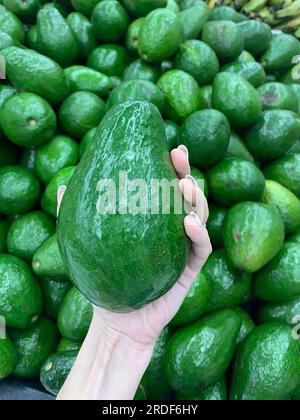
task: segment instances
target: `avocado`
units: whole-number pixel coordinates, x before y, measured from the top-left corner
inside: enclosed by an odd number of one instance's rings
[[[139,34],[138,49],[141,58],[146,61],[155,62],[170,58],[177,50],[183,39],[183,30],[181,21],[179,16],[171,10],[165,9],[156,9],[148,14],[142,23]]]
[[[210,401],[223,401],[227,400],[227,388],[225,378],[223,378],[215,384],[197,392],[190,394],[192,393],[179,393],[181,392],[176,393],[176,400],[186,400],[191,401],[189,400]]]
[[[295,325],[295,319],[298,319],[300,312],[300,297],[293,298],[294,299],[282,302],[265,302],[260,305],[258,313],[258,319],[261,324],[272,322],[281,322],[289,325],[293,328]]]
[[[297,232],[300,228],[300,201],[297,196],[286,188],[275,181],[267,180],[264,192],[262,197],[262,201],[268,204],[272,204],[278,207],[285,225],[285,230],[287,234],[292,234]]]
[[[272,36],[271,30],[270,26],[265,23],[255,20],[248,20],[240,23],[238,25],[243,35],[245,43],[245,49],[250,53],[256,57],[259,56],[267,50],[270,44]]]
[[[54,217],[58,216],[57,215],[57,198],[58,188],[61,186],[67,186],[69,182],[73,175],[76,168],[75,166],[65,168],[61,169],[57,174],[55,174],[47,186],[42,197],[41,202],[42,209],[46,212],[50,214]]]
[[[79,50],[79,58],[85,61],[97,46],[97,42],[91,22],[82,14],[77,12],[74,12],[69,14],[66,20],[68,24],[72,31],[74,37],[77,43]]]
[[[30,0],[25,2],[21,0],[3,0],[3,4],[6,8],[6,9],[10,11],[20,19],[25,22],[33,22],[35,19],[40,6],[40,4],[39,0]]]
[[[262,56],[261,58],[261,62],[267,72],[271,72],[280,71],[287,69],[292,65],[292,59],[296,56],[300,54],[300,42],[293,36],[288,34],[282,33],[277,34],[273,34],[271,41],[268,48]]]
[[[254,62],[246,62],[234,61],[223,66],[221,70],[223,72],[235,73],[245,78],[253,87],[257,88],[265,83],[266,75],[264,69],[260,63]]]
[[[0,31],[0,51],[1,51],[6,48],[17,45],[17,42],[8,34],[4,32]]]
[[[299,271],[300,249],[299,244],[293,241],[286,242],[280,251],[272,261],[257,273],[255,280],[255,290],[256,296],[263,300],[274,302],[278,302],[291,299],[300,294],[300,282]]]
[[[62,301],[66,294],[72,286],[69,281],[62,281],[50,278],[42,278],[41,281],[41,285],[43,297],[44,307],[44,314],[48,317],[54,320],[57,320],[59,311],[62,303]]]
[[[1,294],[0,309],[0,315],[5,317],[7,326],[24,329],[24,328],[28,328],[37,320],[41,313],[42,309],[42,302],[41,291],[38,283],[34,277],[27,263],[12,255],[0,254],[0,290]]]
[[[177,0],[167,0],[167,3],[166,8],[170,10],[171,10],[176,13],[180,13],[180,8],[178,2],[177,4]]]
[[[162,400],[167,397],[171,390],[170,386],[166,380],[163,370],[163,366],[166,350],[167,343],[170,337],[170,331],[169,327],[165,327],[160,335],[156,341],[150,363],[147,368],[145,372],[141,381],[142,386],[146,392],[147,398],[149,400]]]
[[[143,62],[141,59],[137,59],[128,66],[125,70],[123,74],[123,79],[124,81],[133,80],[142,80],[149,81],[154,83],[158,80],[159,76],[159,69],[155,66],[148,63]]]
[[[133,55],[138,56],[138,50],[139,34],[141,26],[145,19],[146,18],[142,17],[135,20],[129,25],[126,36],[126,47],[129,52]]]
[[[179,2],[180,8],[181,10],[185,10],[189,8],[191,8],[195,6],[199,6],[202,5],[203,1],[204,0],[180,0]]]
[[[118,45],[110,44],[105,44],[98,47],[91,53],[88,59],[87,65],[91,68],[107,75],[108,76],[117,76],[121,77],[125,69],[130,62],[130,57],[128,51],[123,47]]]
[[[282,156],[289,150],[300,137],[300,118],[294,112],[286,110],[272,110],[268,111],[264,111],[256,124],[248,130],[244,138],[245,144],[249,151],[256,159],[264,161],[273,160]]]
[[[4,219],[5,220],[0,220],[0,253],[4,253],[6,251],[7,247],[7,236],[9,229],[10,225],[8,221]]]
[[[128,198],[135,208],[134,212],[118,206],[107,213],[106,201],[102,202],[98,183],[100,179],[112,179],[119,185],[119,171],[127,169],[130,179],[142,179],[147,184],[157,178],[172,181],[176,176],[170,161],[163,121],[157,108],[148,102],[133,101],[117,105],[106,114],[96,133],[95,145],[81,160],[64,196],[59,216],[58,229],[60,248],[70,276],[81,292],[95,304],[99,306],[119,311],[127,311],[138,308],[156,299],[169,290],[181,274],[186,264],[190,246],[183,225],[184,214],[175,214],[173,203],[167,216],[158,208],[156,214],[151,214],[151,210],[139,212],[140,207],[136,200],[136,193],[129,193]],[[137,245],[135,239],[142,235],[147,246],[136,260]],[[174,187],[171,200],[178,198],[180,204],[182,199],[179,189]],[[138,285],[132,271],[133,266],[135,272],[140,272]],[[114,166],[104,156],[110,156],[114,155]],[[89,195],[88,206],[84,202],[87,193]],[[126,265],[124,265],[124,253],[126,253]],[[76,221],[79,217],[81,221],[79,225]],[[92,240],[93,246],[91,250],[90,244]]]
[[[10,215],[25,213],[33,209],[40,198],[41,190],[40,184],[37,178],[27,169],[20,166],[7,166],[0,169],[0,213]]]
[[[78,354],[78,350],[73,350],[67,351],[58,352],[48,357],[41,368],[40,375],[40,381],[47,391],[56,396],[59,392],[66,380],[74,364]]]
[[[110,90],[112,86],[110,79],[105,75],[101,73],[84,66],[80,66],[76,65],[65,69],[65,74],[70,84],[70,89],[71,93],[79,91],[88,91],[96,94],[102,97],[107,95]]]
[[[79,351],[82,345],[82,343],[69,340],[65,338],[62,338],[59,343],[57,348],[57,352],[68,351]]]
[[[79,159],[79,146],[74,140],[67,136],[61,135],[57,135],[50,141],[46,144],[41,147],[37,150],[35,162],[35,169],[36,173],[41,181],[46,185],[48,185],[53,176],[59,171],[63,168],[76,165]]]
[[[245,159],[234,157],[236,158],[227,158],[210,169],[207,174],[207,178],[210,192],[215,202],[227,206],[244,201],[259,201],[265,189],[265,179],[263,174],[255,164]]]
[[[185,40],[192,39],[197,39],[202,31],[204,25],[208,19],[210,14],[210,10],[206,3],[203,3],[187,9],[181,11],[180,16],[181,21],[183,30],[183,37]]]
[[[93,311],[92,304],[74,287],[68,291],[63,300],[59,311],[58,318],[58,325],[61,335],[66,338],[73,341],[83,341],[87,333],[92,319],[92,315]]]
[[[177,147],[179,136],[179,128],[177,124],[171,120],[166,120],[164,121],[166,137],[167,138],[168,150],[170,151]]]
[[[231,400],[284,400],[291,398],[299,382],[300,356],[300,351],[298,343],[293,337],[291,329],[287,326],[276,323],[269,323],[255,328],[241,345],[238,350],[237,359],[235,363],[231,388]]]
[[[290,86],[291,89],[293,93],[296,98],[297,102],[297,112],[299,116],[300,114],[300,85],[298,84],[292,83]]]
[[[144,16],[148,14],[153,10],[158,8],[162,8],[166,6],[167,4],[167,0],[133,0],[135,1],[129,0],[123,0],[123,3],[126,8],[130,13],[131,14],[137,17]]]
[[[246,147],[241,139],[236,133],[232,132],[231,133],[229,145],[227,151],[225,155],[225,158],[241,158],[245,160],[247,160],[254,163],[254,159],[249,151]]]
[[[206,278],[204,272],[200,272],[197,276],[194,282],[184,300],[179,310],[171,322],[171,325],[178,326],[188,324],[197,320],[206,312],[210,302],[212,295],[212,288],[209,281]]]
[[[262,104],[263,106],[263,110],[275,110],[273,109],[289,110],[298,113],[298,100],[290,86],[286,85],[282,83],[274,82],[270,82],[272,83],[267,83],[259,87],[258,91],[260,95]]]
[[[208,45],[201,41],[196,39],[186,41],[180,45],[179,49],[175,58],[175,67],[188,73],[193,76],[199,85],[205,85],[211,83],[214,79],[218,72],[219,68],[219,64],[218,59],[214,51]]]
[[[181,70],[170,70],[163,74],[160,78],[157,83],[158,88],[164,93],[165,99],[164,114],[166,118],[174,120],[176,122],[182,123],[185,119],[200,108],[202,99],[200,89],[195,79],[189,74]]]
[[[3,84],[1,85],[0,86],[0,111],[1,111],[5,102],[18,91],[12,86],[8,84]],[[1,140],[3,140],[1,137],[0,135]],[[1,157],[3,160],[2,156]]]
[[[17,16],[2,5],[0,5],[0,25],[1,31],[6,33],[8,34],[14,39],[20,43],[23,43],[25,36],[25,34],[22,23]]]
[[[99,0],[71,0],[71,3],[73,7],[76,11],[81,13],[87,16],[88,17],[90,17],[95,7],[99,2]]]
[[[35,174],[35,162],[37,149],[35,148],[27,148],[23,150],[23,151],[20,162],[20,165],[27,169],[34,174]]]
[[[248,298],[252,279],[251,274],[236,270],[228,258],[224,250],[216,250],[209,257],[203,269],[203,271],[211,290],[211,296],[209,300],[207,308],[211,311],[213,310],[227,308],[234,308],[238,305],[246,302]]]
[[[104,115],[106,110],[105,104],[103,100],[93,93],[89,92],[81,91],[72,94],[64,101],[59,110],[59,120],[61,126],[66,133],[75,138],[80,139],[90,129],[98,126]]]
[[[17,352],[18,362],[13,372],[13,376],[24,379],[30,379],[37,378],[39,375],[40,369],[45,361],[55,350],[57,346],[59,337],[56,325],[51,321],[45,318],[41,318],[29,329],[24,331],[16,330],[11,331],[11,336]]]
[[[29,49],[33,50],[37,50],[37,29],[36,25],[31,25],[26,34],[25,44]]]
[[[223,310],[214,313],[203,318],[191,325],[181,328],[174,333],[167,345],[164,366],[166,376],[169,383],[176,392],[188,393],[191,394],[198,390],[212,385],[222,378],[226,371],[233,356],[236,344],[236,340],[241,326],[240,320],[234,311],[228,310]]]
[[[0,168],[3,167],[15,164],[17,159],[17,148],[9,141],[0,135]]]
[[[239,316],[242,324],[238,335],[237,342],[238,345],[243,342],[246,338],[252,331],[255,327],[255,323],[254,322],[245,310],[239,307],[238,307],[234,309],[235,313]]]
[[[256,61],[253,55],[248,52],[249,51],[243,50],[236,60],[237,61],[241,63],[245,63],[254,62]]]
[[[3,105],[0,115],[0,120],[1,126],[6,136],[14,143],[21,146],[30,147],[36,147],[50,140],[54,134],[56,129],[56,116],[50,104],[42,98],[32,93],[19,93],[10,97]]]
[[[51,236],[55,233],[55,223],[51,216],[38,210],[21,216],[12,223],[9,230],[7,240],[7,247],[9,252],[14,255],[31,262],[33,256],[39,247]]]
[[[188,148],[189,152],[190,163],[195,166],[201,168],[205,168],[221,160],[224,156],[229,144],[230,134],[230,127],[227,119],[222,113],[216,110],[209,109],[195,112],[185,120],[179,131],[179,143],[184,145]]]
[[[278,81],[287,85],[291,85],[292,84],[298,86],[299,86],[300,81],[300,77],[297,66],[299,65],[297,63],[296,65],[291,67],[282,74],[279,75],[279,77]]]
[[[93,11],[91,16],[91,20],[95,33],[99,42],[118,42],[122,40],[127,31],[130,22],[129,17],[126,11],[120,2],[113,0],[103,0],[97,4]]]
[[[56,279],[64,281],[67,280],[65,271],[65,267],[61,257],[60,251],[58,247],[57,237],[56,233],[49,238],[40,246],[36,252],[33,257],[32,264],[33,269],[36,274],[41,277],[47,277]]]
[[[80,155],[80,159],[82,158],[85,153],[94,143],[95,138],[95,134],[97,130],[97,128],[92,128],[85,134],[80,143],[79,153]]]
[[[17,362],[17,355],[16,350],[12,342],[8,337],[4,338],[0,337],[0,381],[1,381],[7,377],[12,373],[16,366]]]
[[[217,75],[213,83],[212,104],[213,107],[223,113],[234,127],[247,127],[257,122],[261,115],[262,107],[259,94],[256,90],[247,80],[235,73],[222,72]]]
[[[300,243],[300,231],[299,231],[288,239],[291,241],[295,241],[294,242]]]
[[[240,55],[244,48],[244,40],[243,35],[241,30],[237,24],[231,21],[223,20],[218,21],[210,21],[205,24],[203,28],[202,35],[202,41],[209,45],[216,53],[219,58],[221,62],[227,62],[234,61]]]
[[[61,67],[55,62],[49,58],[36,52],[36,51],[14,47],[9,47],[1,52],[6,61],[6,73],[8,78],[15,87],[20,91],[24,91],[33,93],[42,97],[52,104],[60,103],[69,93],[69,85]]]
[[[274,257],[280,250],[284,241],[284,225],[279,211],[275,206],[271,205],[253,202],[244,202],[234,205],[228,212],[225,219],[223,229],[223,235],[225,248],[231,261],[237,269],[251,273],[256,272],[274,258]]]
[[[276,181],[287,188],[292,192],[300,199],[300,154],[288,154],[279,159],[271,163],[271,164],[264,169],[264,173],[266,178]]]
[[[118,86],[113,89],[108,99],[107,104],[107,109],[111,108],[116,105],[123,103],[127,101],[148,101],[157,106],[160,112],[162,112],[164,105],[164,95],[157,86],[153,83],[149,81],[141,80],[131,80],[123,82]]]
[[[205,85],[207,86],[203,86],[200,88],[201,102],[201,108],[206,109],[211,109],[212,107],[212,85]]]
[[[223,237],[222,230],[224,221],[227,211],[227,209],[221,206],[214,204],[210,204],[209,208],[210,212],[209,217],[207,224],[207,228],[214,250],[223,246]]]
[[[38,51],[51,58],[63,67],[69,66],[73,64],[78,60],[79,52],[79,46],[75,37],[71,29],[62,15],[56,8],[43,8],[38,12],[37,21],[37,43]]]

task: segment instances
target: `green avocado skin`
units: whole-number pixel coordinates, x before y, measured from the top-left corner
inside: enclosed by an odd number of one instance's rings
[[[245,310],[239,307],[238,307],[234,309],[234,310],[238,316],[239,316],[242,323],[237,339],[237,344],[238,344],[242,343],[245,339],[252,331],[255,327],[255,323],[254,322],[249,315]]]
[[[240,23],[238,25],[242,32],[244,37],[245,45],[245,50],[249,52],[254,56],[258,56],[265,52],[269,46],[272,36],[271,32],[271,28],[266,24],[258,21],[252,20],[248,20]]]
[[[7,337],[5,339],[1,338],[0,343],[0,380],[4,379],[12,373],[17,363],[17,354],[14,346],[11,340]]]
[[[16,47],[10,47],[2,51],[2,54],[6,61],[6,69],[7,77],[18,90],[34,93],[42,97],[47,100],[52,104],[60,103],[69,93],[69,85],[61,67],[51,59],[32,50],[23,49]]]
[[[79,91],[88,91],[98,95],[101,97],[107,95],[112,87],[112,84],[108,76],[89,68],[84,66],[72,66],[65,69],[65,74],[70,84],[70,89],[71,93]]]
[[[238,353],[234,368],[233,378],[231,386],[231,400],[285,400],[292,397],[299,382],[300,362],[300,349],[297,341],[293,338],[291,329],[287,326],[276,323],[269,323],[255,328],[238,349]]]
[[[291,87],[282,83],[275,82],[271,82],[263,85],[259,87],[258,92],[260,93],[261,99],[263,106],[263,110],[270,110],[274,109],[289,110],[298,113],[298,102],[297,97]]]
[[[261,324],[269,322],[280,322],[285,323],[293,327],[296,326],[295,320],[297,320],[300,313],[300,297],[283,302],[265,302],[260,306],[258,314],[258,319]]]
[[[50,356],[47,359],[41,368],[40,377],[41,382],[47,391],[56,396],[59,392],[67,378],[74,364],[78,354],[78,350],[69,350],[56,353]]]
[[[202,2],[202,4],[181,11],[180,16],[181,21],[183,29],[183,35],[184,39],[197,39],[204,25],[207,21],[210,13],[210,10],[206,4]]]
[[[7,236],[9,229],[10,225],[8,221],[6,220],[0,220],[0,253],[4,253],[6,251],[7,245]]]
[[[22,23],[16,15],[8,10],[2,5],[0,5],[0,26],[2,31],[8,34],[17,41],[21,43],[24,41],[25,34]]]
[[[261,64],[256,62],[244,62],[236,61],[226,65],[222,67],[221,71],[229,72],[231,73],[235,73],[243,77],[252,85],[256,88],[260,86],[265,82],[266,76],[265,72]]]
[[[125,69],[130,62],[130,58],[128,53],[126,49],[118,45],[112,44],[105,44],[98,47],[92,52],[88,59],[87,65],[93,69],[105,74],[108,76],[116,76],[121,77]]]
[[[211,401],[226,401],[227,399],[227,390],[226,381],[224,377],[223,379],[219,381],[215,384],[206,388],[203,390],[193,393],[194,394],[188,393],[176,393],[176,400],[188,400]]]
[[[135,215],[129,210],[126,215],[119,203],[118,193],[116,203],[116,214],[97,212],[100,204],[99,180],[108,179],[115,181],[117,192],[119,188],[119,172],[126,169],[129,180],[136,179],[143,179],[148,186],[149,199],[151,195],[151,180],[156,179],[173,181],[176,176],[170,161],[163,121],[156,107],[149,102],[126,102],[115,107],[107,113],[98,129],[94,145],[83,157],[70,183],[63,200],[58,223],[58,231],[60,248],[70,276],[82,293],[98,306],[121,312],[139,308],[164,294],[175,283],[185,267],[190,246],[184,230],[182,214],[175,214],[172,199],[170,214],[166,215],[158,208],[158,214],[152,214],[146,200],[144,214],[139,211]],[[146,247],[140,248],[137,242],[142,239]],[[136,197],[128,192],[128,203]],[[175,188],[174,197],[179,199],[179,190]],[[122,150],[118,147],[122,141]],[[137,260],[137,249],[140,256]],[[94,244],[91,250],[90,243]],[[137,272],[139,279],[137,283]]]
[[[264,170],[265,177],[272,180],[276,181],[287,188],[300,198],[300,154],[287,154],[278,160],[273,162],[268,166]]]
[[[209,218],[207,223],[207,227],[213,248],[215,249],[219,248],[223,246],[223,237],[222,230],[224,221],[226,216],[227,210],[226,208],[215,204],[211,204],[210,207],[210,211]]]
[[[286,242],[280,251],[272,261],[267,265],[256,275],[255,284],[255,294],[261,299],[273,302],[278,302],[291,299],[300,294],[300,245],[292,241],[290,242]]]
[[[284,241],[284,225],[279,211],[275,206],[252,202],[242,202],[232,207],[228,212],[226,216],[223,228],[223,235],[225,248],[231,261],[237,269],[252,273],[257,271],[269,262],[280,250]]]
[[[63,299],[68,291],[72,287],[70,281],[62,281],[54,279],[48,278],[43,278],[41,281],[41,285],[43,297],[44,307],[44,314],[48,317],[56,321],[58,317],[59,312]]]
[[[291,35],[282,33],[280,34],[273,35],[268,49],[265,52],[261,58],[261,61],[267,72],[281,71],[290,67],[292,62],[293,57],[298,55],[300,52],[300,44],[298,40]]]
[[[213,384],[222,378],[232,358],[235,349],[237,336],[242,323],[236,313],[230,310],[222,310],[214,313],[202,319],[191,325],[177,330],[168,343],[166,353],[164,367],[166,376],[173,389],[178,392],[190,393]]]
[[[146,16],[148,13],[157,8],[162,8],[166,6],[167,4],[167,0],[123,0],[124,5],[130,13],[137,17],[144,16]]]
[[[96,37],[91,23],[83,14],[77,12],[73,12],[68,15],[67,19],[67,23],[71,29],[73,33],[73,35],[77,42],[79,49],[79,56],[82,60],[86,60],[88,57],[96,47],[97,45]]]

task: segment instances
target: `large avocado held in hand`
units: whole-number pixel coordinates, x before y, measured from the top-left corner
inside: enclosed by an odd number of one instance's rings
[[[165,7],[167,4],[167,0],[123,0],[123,3],[127,10],[133,15],[137,17],[144,16],[145,16],[154,9],[161,8]]]
[[[262,108],[259,94],[253,86],[244,78],[236,74],[232,73],[222,72],[217,75],[213,84],[212,103],[212,107],[222,112],[233,126],[240,127],[245,127],[256,123],[260,117]]]
[[[252,127],[248,131],[245,136],[245,143],[250,152],[256,159],[264,161],[273,160],[280,157],[289,150],[300,137],[300,118],[294,112],[286,110],[272,110],[270,111],[264,111],[258,122]]]
[[[277,206],[280,212],[285,225],[285,229],[287,234],[292,234],[297,232],[300,228],[300,200],[290,191],[286,188],[275,181],[267,180],[264,192],[262,197],[262,201],[268,204],[272,204]]]
[[[215,163],[223,158],[228,147],[230,138],[230,126],[225,116],[220,112],[216,110],[202,110],[194,113],[185,120],[179,131],[179,143],[184,145],[189,149],[190,163],[193,165],[200,168],[205,168]]]
[[[286,242],[280,251],[272,261],[267,265],[257,274],[255,284],[255,293],[260,299],[274,302],[278,302],[291,299],[300,294],[300,245],[292,241],[290,242]]]
[[[5,317],[7,326],[21,329],[28,328],[38,319],[42,310],[42,297],[40,288],[29,267],[24,261],[12,255],[0,254],[0,291],[1,295],[0,306],[0,315]]]
[[[243,202],[232,207],[228,212],[225,219],[223,230],[223,235],[225,247],[228,254],[229,258],[237,269],[252,273],[257,271],[266,264],[278,253],[282,246],[284,241],[284,225],[279,211],[276,206],[252,202]]]
[[[10,47],[2,51],[2,54],[6,61],[6,73],[8,78],[17,89],[21,91],[25,91],[33,93],[42,97],[52,104],[60,103],[69,93],[69,85],[62,69],[56,62],[49,58],[32,50],[29,50],[16,47]]]
[[[183,30],[180,18],[177,14],[167,9],[157,9],[150,13],[145,19],[140,28],[138,46],[139,53],[142,59],[146,61],[153,62],[161,61],[170,57],[175,53],[183,39]]]
[[[225,21],[213,21],[207,22],[204,26],[202,34],[202,40],[212,48],[216,53],[221,61],[226,62],[232,61],[238,58],[238,57],[244,48],[244,42],[243,35],[238,25],[231,21],[223,20]]]
[[[271,28],[265,23],[254,20],[248,20],[240,23],[238,25],[242,32],[244,37],[245,45],[245,50],[249,52],[254,56],[258,56],[265,52],[269,46],[272,37]]]
[[[64,18],[56,8],[44,8],[39,11],[37,19],[37,46],[39,51],[57,62],[63,67],[70,66],[77,61],[79,54],[79,47],[71,29]]]
[[[231,389],[231,400],[285,400],[291,398],[299,382],[300,360],[300,349],[297,341],[292,335],[292,330],[287,326],[276,323],[270,323],[255,328],[242,344],[238,351],[237,359],[235,364]]]
[[[270,44],[268,48],[262,57],[261,61],[267,72],[282,71],[280,70],[288,69],[292,64],[292,59],[300,53],[300,44],[298,40],[293,36],[288,34],[281,33],[273,35]]]
[[[174,181],[176,176],[170,161],[163,121],[156,107],[148,102],[126,102],[115,107],[107,113],[99,127],[94,145],[84,156],[77,168],[64,197],[59,216],[58,229],[60,248],[70,276],[82,293],[96,305],[118,311],[125,311],[136,309],[161,296],[175,283],[185,267],[189,250],[189,242],[184,230],[182,214],[175,214],[173,198],[169,214],[163,214],[159,205],[158,214],[151,214],[151,209],[148,201],[151,195],[151,183],[153,179],[164,179]],[[120,171],[127,171],[128,180],[141,179],[145,181],[144,200],[142,205],[137,203],[136,193],[128,193],[128,203],[134,207],[135,211],[119,202],[119,193],[115,208],[108,209],[102,196],[100,180],[110,179],[115,182],[117,192],[120,185]],[[177,185],[171,196],[181,201]],[[139,240],[148,245],[139,246]],[[139,282],[136,281],[136,273],[139,273]]]
[[[175,391],[187,393],[194,392],[200,388],[212,385],[222,377],[226,371],[231,360],[235,349],[237,336],[241,325],[241,321],[236,313],[230,310],[222,310],[214,313],[204,318],[189,326],[180,328],[171,338],[167,346],[164,368],[167,379]]]
[[[272,163],[264,169],[264,173],[266,178],[276,181],[287,188],[295,194],[300,198],[300,154],[287,154],[280,159]]]

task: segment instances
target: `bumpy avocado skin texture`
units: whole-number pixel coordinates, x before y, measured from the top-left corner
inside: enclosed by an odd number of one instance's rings
[[[123,79],[124,81],[133,80],[144,80],[149,81],[154,83],[158,80],[160,73],[158,67],[155,66],[148,63],[143,62],[141,59],[137,59],[128,66],[125,70],[123,74]]]
[[[295,320],[297,320],[300,312],[300,297],[297,298],[283,302],[265,302],[260,306],[258,314],[258,319],[261,324],[269,322],[276,322],[274,321],[285,323],[295,328]]]
[[[69,93],[69,85],[61,67],[51,59],[32,50],[29,50],[16,47],[10,47],[2,51],[2,54],[6,61],[6,69],[7,77],[18,90],[30,92],[34,93],[44,98],[52,104],[60,103]]]
[[[80,160],[82,157],[85,153],[93,144],[95,140],[95,133],[97,132],[97,128],[92,128],[92,129],[88,131],[82,139],[80,143],[79,153],[80,155]]]
[[[45,318],[42,318],[28,330],[23,331],[15,330],[11,332],[12,339],[16,348],[18,358],[18,362],[13,373],[14,377],[25,379],[30,379],[38,377],[42,365],[49,355],[53,353],[57,347],[59,336],[56,325],[51,321]]]
[[[168,152],[164,125],[158,110],[154,105],[146,102],[127,102],[114,108],[106,114],[96,134],[97,139],[94,146],[81,160],[65,194],[59,217],[58,229],[60,248],[69,273],[72,279],[84,295],[97,305],[118,311],[125,311],[138,308],[162,295],[175,283],[185,267],[189,250],[189,242],[185,234],[183,223],[183,215],[174,215],[174,203],[172,199],[170,214],[152,214],[146,199],[146,212],[133,215],[131,211],[126,214],[120,214],[119,197],[116,201],[117,214],[101,214],[101,202],[97,186],[100,179],[113,179],[119,188],[119,171],[126,168],[128,179],[144,179],[151,196],[151,179],[161,179],[174,180],[176,176]],[[137,246],[140,237],[147,246],[143,251]],[[174,198],[179,198],[179,190],[175,187]],[[136,198],[129,193],[128,199],[135,203]],[[139,283],[136,282],[136,273],[139,273]],[[111,156],[115,156],[113,165],[111,161]],[[139,248],[139,259],[135,258]],[[94,244],[92,250],[90,246],[91,240]],[[122,141],[122,150],[118,147]],[[145,155],[148,162],[145,166]],[[86,199],[88,193],[88,206]]]
[[[66,20],[73,33],[74,38],[77,42],[79,50],[79,58],[82,60],[86,60],[91,53],[97,46],[96,36],[95,36],[91,22],[83,15],[80,13],[74,12],[69,14]]]
[[[17,41],[21,43],[24,41],[25,34],[22,23],[19,19],[15,14],[8,10],[2,5],[0,5],[0,26],[2,31],[7,33],[13,38]]]
[[[255,294],[261,299],[273,302],[278,302],[291,299],[300,294],[300,245],[292,241],[290,242],[286,242],[276,257],[257,274],[255,282]]]
[[[291,329],[287,326],[276,323],[270,323],[255,328],[242,344],[238,351],[237,359],[235,364],[231,389],[231,400],[285,400],[291,398],[299,382],[300,360],[300,352],[298,342],[293,338]]]
[[[164,367],[166,376],[173,389],[178,392],[190,393],[205,387],[212,385],[222,377],[227,369],[233,355],[236,344],[237,337],[241,324],[239,317],[232,310],[222,310],[214,313],[204,318],[189,326],[181,328],[173,335],[168,343],[166,353]]]
[[[270,82],[272,83],[267,83],[259,87],[258,91],[260,95],[263,106],[263,110],[270,110],[274,109],[289,110],[298,113],[298,101],[296,96],[291,87],[286,85],[282,83],[274,82]]]
[[[228,212],[224,222],[223,233],[225,248],[231,261],[237,269],[251,273],[256,272],[274,258],[281,248],[284,241],[284,225],[279,211],[275,206],[252,202],[243,202],[232,207]]]
[[[236,203],[249,200],[253,201],[260,200],[265,188],[265,180],[264,176],[254,163],[248,161],[240,158],[228,158],[218,164],[208,171],[207,176],[210,191],[213,198],[216,202],[227,206]]]
[[[125,6],[131,14],[138,17],[143,16],[145,16],[154,9],[161,8],[165,7],[167,4],[167,0],[124,0],[123,2]]]
[[[245,143],[255,157],[262,160],[273,160],[280,157],[291,149],[298,140],[300,135],[300,120],[297,114],[291,111],[285,110],[264,111],[259,122],[249,130],[245,137]]]
[[[0,257],[0,289],[1,295],[0,310],[0,314],[5,317],[7,326],[17,328],[29,328],[36,320],[39,316],[42,310],[42,302],[41,291],[38,283],[34,277],[28,265],[20,259],[11,255],[1,254]]]
[[[43,295],[44,309],[44,314],[48,317],[54,320],[57,320],[58,314],[64,297],[71,287],[71,283],[68,281],[62,281],[54,279],[49,278],[45,278],[41,280],[41,286]]]
[[[273,35],[270,44],[268,48],[261,58],[261,61],[267,72],[281,71],[287,69],[291,66],[293,57],[298,55],[300,52],[300,44],[298,40],[291,35],[282,33],[280,34]]]
[[[40,377],[41,382],[47,391],[56,396],[59,392],[66,380],[74,364],[78,354],[78,350],[70,350],[66,351],[58,352],[48,357],[47,359],[41,368]]]
[[[287,188],[300,198],[300,154],[287,154],[280,159],[271,163],[271,164],[264,169],[264,173],[266,178],[276,181]]]
[[[145,19],[141,26],[139,34],[138,50],[141,58],[146,61],[153,62],[161,61],[169,58],[175,53],[183,39],[183,30],[181,21],[178,15],[170,10],[166,9],[158,9],[150,13]]]
[[[200,316],[204,314],[209,306],[210,301],[212,296],[212,288],[205,276],[204,272],[200,272],[196,278],[179,310],[171,322],[171,325],[179,326],[181,325],[188,324],[197,320]]]
[[[223,379],[219,381],[215,384],[206,388],[203,390],[193,393],[179,393],[181,392],[176,393],[176,400],[188,400],[211,401],[226,401],[227,399],[227,390],[226,381],[224,377]]]
[[[254,20],[248,20],[238,24],[238,25],[242,32],[244,37],[245,45],[245,50],[249,51],[252,55],[256,56],[260,55],[268,49],[272,36],[271,32],[271,28],[265,23]]]
[[[249,161],[252,162],[254,161],[254,158],[246,147],[241,139],[236,133],[232,132],[230,138],[229,146],[225,155],[226,158],[238,157]]]
[[[48,56],[58,63],[63,67],[70,66],[78,60],[79,52],[79,47],[71,29],[64,18],[56,8],[44,8],[39,11],[37,19],[37,47],[40,52]]]
[[[16,366],[17,362],[17,354],[14,346],[11,340],[7,337],[5,339],[3,338],[0,339],[0,381],[4,379],[12,373]]]
[[[60,332],[62,336],[70,340],[75,341],[83,341],[87,333],[92,319],[93,309],[91,304],[74,286],[65,296],[63,300],[59,311],[58,318],[58,325]]]
[[[221,71],[231,73],[235,73],[243,77],[252,85],[256,88],[260,86],[264,83],[266,79],[266,75],[264,70],[261,64],[256,62],[245,62],[235,61],[222,67]]]
[[[214,108],[224,113],[232,125],[238,127],[245,127],[253,124],[257,122],[261,115],[262,107],[259,94],[253,86],[245,79],[237,74],[222,72],[217,75],[214,81],[213,86],[212,104]]]
[[[148,101],[155,105],[162,112],[164,105],[164,95],[157,86],[153,83],[149,81],[141,80],[131,80],[122,82],[119,86],[115,87],[111,93],[107,102],[107,108],[111,108],[116,105],[128,101]]]

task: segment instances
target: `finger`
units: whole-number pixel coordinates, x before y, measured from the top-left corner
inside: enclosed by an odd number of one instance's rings
[[[180,180],[179,185],[180,190],[182,193],[186,202],[190,205],[188,212],[192,211],[196,213],[200,219],[203,224],[206,224],[209,214],[209,210],[207,200],[203,192],[199,187],[195,179],[188,174],[184,179]]]
[[[183,178],[190,173],[190,167],[188,159],[188,151],[186,147],[184,146],[180,146],[177,148],[172,150],[170,154],[171,160],[173,164],[175,170],[179,179]]]
[[[58,188],[57,193],[57,217],[59,214],[59,212],[61,205],[63,197],[68,186],[62,185]]]

